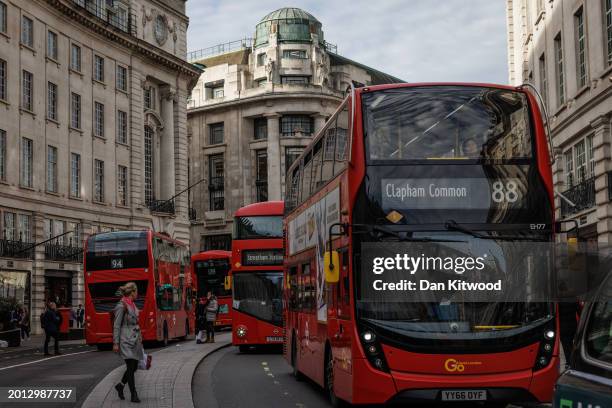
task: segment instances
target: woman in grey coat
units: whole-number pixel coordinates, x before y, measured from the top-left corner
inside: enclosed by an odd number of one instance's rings
[[[140,403],[135,386],[135,373],[138,367],[138,362],[144,358],[144,349],[143,349],[141,332],[138,321],[138,316],[139,312],[134,302],[137,296],[137,287],[134,282],[130,282],[119,288],[123,296],[114,309],[113,336],[113,351],[118,352],[121,357],[125,360],[126,366],[126,370],[121,381],[115,387],[121,400],[125,399],[124,392],[124,387],[126,383],[129,385],[131,396],[131,402]]]

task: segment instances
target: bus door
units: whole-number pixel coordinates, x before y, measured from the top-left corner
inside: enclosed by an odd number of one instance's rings
[[[330,292],[334,311],[333,312],[335,324],[329,328],[330,339],[332,343],[336,365],[339,369],[349,373],[351,372],[351,321],[349,267],[349,252],[347,247],[338,249],[339,256],[340,268],[339,281],[334,286]]]

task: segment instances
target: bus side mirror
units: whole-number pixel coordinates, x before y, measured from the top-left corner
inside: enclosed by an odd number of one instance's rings
[[[324,265],[325,281],[328,283],[337,283],[339,280],[339,274],[340,268],[339,259],[339,255],[337,251],[326,251],[324,255]]]
[[[227,291],[231,290],[231,276],[226,276],[224,280],[224,289]]]

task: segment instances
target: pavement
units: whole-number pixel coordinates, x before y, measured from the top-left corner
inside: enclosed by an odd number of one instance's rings
[[[204,358],[215,351],[231,345],[231,332],[216,333],[216,342],[207,344],[196,344],[195,340],[173,344],[168,347],[153,353],[152,366],[150,370],[138,370],[136,374],[136,386],[141,403],[139,407],[164,408],[169,407],[184,408],[194,408],[192,396],[192,380],[197,367]],[[120,381],[126,367],[122,365],[109,373],[105,378],[100,381],[82,404],[82,408],[111,408],[134,407],[135,405],[129,402],[130,395],[127,385],[125,391],[126,401],[119,400],[114,386]]]
[[[0,356],[13,353],[22,353],[29,350],[36,351],[42,351],[44,346],[45,334],[30,335],[32,336],[28,339],[21,341],[21,345],[17,347],[0,348]],[[60,340],[60,349],[67,345],[85,345],[85,339],[81,339],[79,340]],[[49,351],[53,354],[54,341],[52,338],[49,345]]]

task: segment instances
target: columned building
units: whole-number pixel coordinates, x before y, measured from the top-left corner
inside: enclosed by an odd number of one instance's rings
[[[511,83],[515,85],[530,82],[538,88],[545,102],[549,116],[556,159],[553,168],[555,190],[560,193],[556,199],[557,219],[577,219],[581,238],[587,241],[598,241],[602,243],[612,243],[612,160],[610,146],[612,142],[611,124],[612,112],[612,0],[507,0],[509,75]]]
[[[396,78],[339,55],[335,46],[325,40],[321,22],[309,13],[297,8],[283,8],[266,15],[256,26],[255,37],[189,53],[189,60],[201,67],[204,71],[191,95],[188,112],[190,159],[190,183],[202,182],[191,191],[190,199],[197,216],[192,228],[192,251],[215,249],[229,249],[233,214],[238,208],[254,202],[283,199],[286,170],[340,104],[351,85],[360,86],[385,83],[402,82]]]
[[[168,200],[188,187],[188,157],[186,113],[188,96],[202,71],[186,62],[186,33],[188,24],[184,0],[0,0],[0,232],[0,298],[13,298],[30,309],[33,329],[39,331],[38,317],[46,300],[55,300],[62,306],[75,306],[83,301],[82,244],[88,235],[102,231],[152,228],[188,243],[190,226],[187,193]]]

